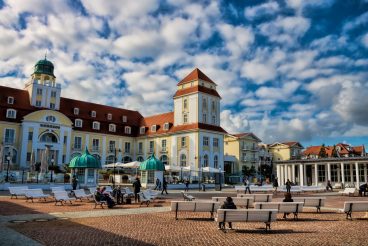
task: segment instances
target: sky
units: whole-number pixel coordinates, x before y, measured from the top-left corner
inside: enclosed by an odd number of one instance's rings
[[[355,145],[368,144],[368,0],[307,0],[262,1],[254,0],[241,1],[137,0],[132,1],[100,0],[0,0],[0,85],[22,88],[32,72],[34,64],[47,53],[47,58],[54,63],[57,80],[62,86],[62,96],[82,100],[136,110],[147,116],[173,110],[173,97],[178,82],[197,67],[218,84],[218,91],[222,97],[221,106],[221,124],[229,133],[252,132],[266,143],[289,141],[300,141],[304,146],[345,142]]]

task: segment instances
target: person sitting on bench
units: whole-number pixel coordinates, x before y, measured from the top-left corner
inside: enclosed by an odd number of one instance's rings
[[[330,179],[329,181],[328,179],[326,187],[326,191],[330,190],[333,191],[333,187],[332,187]]]
[[[115,204],[114,200],[113,200],[108,192],[106,192],[106,187],[102,187],[101,191],[99,192],[103,195],[101,195],[101,200],[105,200],[107,202],[108,208],[111,208],[116,205]]]
[[[359,195],[362,196],[366,196],[366,194],[368,191],[368,181],[367,183],[360,185],[359,190]]]
[[[225,201],[224,202],[224,203],[221,207],[221,209],[237,209],[236,205],[234,203],[232,198],[231,197],[227,197]],[[225,222],[219,222],[219,228],[217,229],[225,229]],[[228,222],[229,226],[229,229],[232,230],[232,223],[230,222]]]
[[[283,199],[283,202],[294,202],[293,200],[290,192],[287,192],[287,194],[286,192],[284,196],[286,197]],[[284,213],[284,214],[283,218],[286,219],[289,214],[290,213]]]

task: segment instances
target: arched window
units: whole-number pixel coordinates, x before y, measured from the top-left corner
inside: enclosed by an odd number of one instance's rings
[[[203,158],[203,167],[208,167],[208,163],[209,159],[208,161],[208,156],[206,153]]]
[[[107,157],[105,163],[106,164],[111,164],[115,162],[115,157],[112,155],[111,155]]]
[[[138,156],[137,159],[138,162],[143,162],[144,160],[142,156]]]
[[[214,168],[218,168],[218,157],[216,154],[214,157]]]
[[[187,103],[187,99],[184,99],[183,104],[183,108],[186,109],[187,109],[187,105],[188,107]]]
[[[181,154],[180,157],[180,166],[184,167],[184,166],[188,165],[186,164],[187,160],[186,155],[185,154]]]
[[[132,162],[132,158],[128,156],[125,156],[123,159],[123,163],[127,163]]]
[[[58,141],[57,137],[52,133],[46,133],[42,135],[40,139],[40,142],[51,143],[57,143]]]
[[[167,155],[162,155],[160,158],[160,160],[164,165],[168,165],[168,159]]]
[[[55,117],[50,115],[51,116],[46,116],[46,121],[51,122],[55,122],[56,120],[56,118]]]

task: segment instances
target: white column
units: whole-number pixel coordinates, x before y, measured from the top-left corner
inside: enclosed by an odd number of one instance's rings
[[[291,181],[292,181],[292,177],[291,168],[293,166],[289,165],[287,167],[287,178]]]
[[[366,184],[368,182],[367,177],[367,164],[364,164],[364,180]]]
[[[104,167],[106,160],[106,136],[103,136],[102,141],[102,152],[101,159],[101,163]],[[100,152],[101,154],[101,151]]]
[[[281,181],[280,178],[280,165],[277,165],[276,168],[276,177],[278,177],[279,183]]]
[[[344,167],[344,163],[341,163],[341,174],[342,180],[340,181],[344,184],[345,184],[345,180]]]
[[[68,128],[67,133],[67,138],[66,149],[66,153],[65,162],[68,163],[69,163],[70,159],[71,143],[71,136],[72,138],[71,132],[71,128]]]
[[[315,172],[314,171],[315,175],[315,184],[317,187],[318,183],[318,165],[316,162],[314,166]]]
[[[291,172],[292,170],[291,174],[292,182],[296,183],[294,182],[296,182],[295,171],[295,165],[293,165],[295,164],[291,165]]]
[[[299,164],[299,182],[300,186],[304,186],[304,171],[303,173],[304,169],[304,165],[303,164]]]
[[[283,185],[284,183],[284,165],[280,165],[280,185]]]
[[[327,180],[331,180],[331,167],[330,163],[327,163]]]
[[[303,180],[306,186],[308,183],[307,183],[306,168],[307,164],[304,164],[303,167]]]
[[[350,171],[350,175],[351,185],[354,181],[354,178],[353,165],[352,163],[349,163]]]
[[[360,184],[359,179],[359,168],[358,170],[359,167],[358,162],[355,162],[355,168],[356,182],[356,188],[360,189],[359,188]]]

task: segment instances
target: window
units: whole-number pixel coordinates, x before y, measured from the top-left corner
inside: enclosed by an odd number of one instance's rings
[[[56,96],[56,91],[51,91],[51,97],[55,98]]]
[[[28,135],[28,140],[31,141],[33,140],[33,132],[29,132]]]
[[[125,142],[125,153],[130,153],[130,145],[131,147],[130,143],[131,142]]]
[[[74,111],[74,115],[78,115],[79,113],[79,108],[74,108],[73,113]]]
[[[157,132],[156,131],[157,126],[156,125],[152,125],[151,127],[151,131],[153,132]]]
[[[56,117],[52,116],[46,116],[46,121],[51,122],[55,122],[56,121]]]
[[[36,107],[41,107],[41,101],[37,100],[36,101]]]
[[[51,109],[55,109],[55,104],[54,103],[50,103],[50,107]]]
[[[122,122],[125,123],[127,122],[127,116],[122,116]]]
[[[338,182],[338,171],[340,171],[339,166],[335,164],[332,164],[331,167],[331,181],[334,182]]]
[[[188,123],[188,116],[189,115],[185,114],[183,116],[183,123]]]
[[[218,147],[219,145],[219,139],[217,138],[213,138],[213,147]]]
[[[150,141],[149,144],[149,152],[152,153],[153,153],[154,149],[154,141]]]
[[[131,134],[131,127],[126,126],[124,131],[126,135],[127,134]]]
[[[15,130],[13,129],[5,129],[5,136],[4,143],[7,144],[12,144],[14,143],[15,135]]]
[[[109,131],[112,132],[116,132],[116,125],[114,124],[109,124]]]
[[[207,100],[204,98],[203,97],[202,104],[203,110],[207,110]]]
[[[57,137],[52,133],[46,133],[42,135],[40,139],[40,142],[49,143],[57,143],[58,141]]]
[[[181,145],[182,149],[184,147],[186,147],[186,137],[181,137]]]
[[[74,139],[74,150],[81,150],[82,146],[82,138],[78,136],[75,136]]]
[[[93,124],[92,128],[95,130],[100,130],[100,123],[98,122],[93,122]]]
[[[203,137],[203,146],[209,146],[209,138],[207,137]]]
[[[212,112],[215,112],[216,111],[215,102],[216,101],[212,101],[211,108],[212,108]]]
[[[115,157],[112,155],[111,155],[107,157],[105,163],[106,164],[111,164],[115,162]]]
[[[169,130],[169,123],[165,123],[164,126],[164,130]]]
[[[143,162],[144,160],[142,156],[138,156],[137,159],[138,162]]]
[[[203,167],[208,167],[208,163],[209,159],[208,161],[208,156],[206,153],[203,158]]]
[[[112,114],[110,112],[108,115],[107,113],[107,118],[108,120],[112,120]]]
[[[145,134],[145,127],[140,127],[140,134]]]
[[[9,104],[14,104],[14,97],[8,97],[7,102]]]
[[[83,121],[80,119],[75,119],[75,127],[81,128],[83,124]]]
[[[181,154],[180,157],[180,166],[185,167],[183,166],[187,166],[186,165],[187,160],[185,159],[187,159],[185,154]]]
[[[318,169],[317,167],[318,171],[318,180],[319,182],[323,182],[327,181],[324,179],[326,179],[325,174],[326,170],[325,172],[325,165],[317,165]]]
[[[123,163],[127,163],[132,162],[132,158],[128,156],[125,156],[123,159]]]
[[[67,136],[64,136],[64,142],[62,143],[66,144],[67,142]]]
[[[218,157],[216,154],[214,157],[214,168],[218,168]]]
[[[91,111],[91,117],[96,117],[96,111]]]
[[[115,141],[109,141],[109,151],[110,153],[115,151]]]
[[[37,91],[37,95],[42,95],[42,89],[38,88]]]
[[[188,108],[187,101],[187,99],[184,99],[183,104],[183,108],[186,109]]]
[[[31,161],[31,154],[32,153],[28,152],[27,153],[26,161],[29,162]]]
[[[216,116],[212,116],[212,124],[216,124]]]
[[[16,110],[12,109],[7,109],[6,116],[8,118],[10,118],[15,119],[16,117]]]
[[[99,139],[93,139],[92,142],[92,151],[97,152],[99,151]]]
[[[167,143],[166,139],[163,139],[161,142],[162,151],[166,151],[166,147]]]
[[[207,117],[206,116],[208,115],[204,114],[203,115],[203,123],[207,123]]]
[[[143,153],[143,144],[144,143],[140,142],[138,144],[138,153],[141,154]]]
[[[167,155],[162,155],[160,158],[160,160],[164,165],[168,165],[168,159]]]

